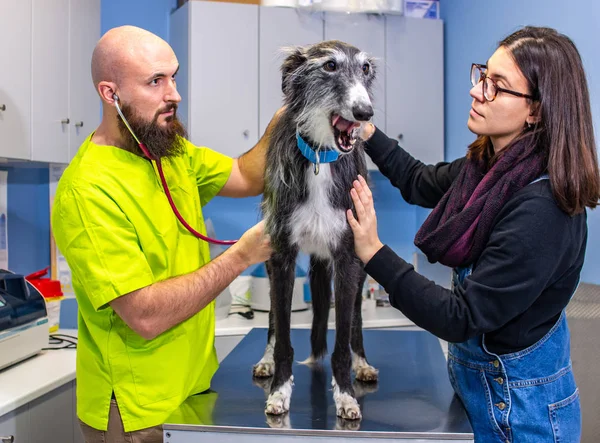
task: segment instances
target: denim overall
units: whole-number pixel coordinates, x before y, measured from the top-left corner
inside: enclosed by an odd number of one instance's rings
[[[579,442],[581,434],[581,416],[579,394],[572,371],[570,356],[570,336],[564,309],[559,319],[546,335],[528,348],[514,353],[497,355],[487,350],[485,334],[457,344],[450,343],[448,349],[448,368],[450,380],[455,391],[464,404],[475,435],[475,442],[529,443],[562,442]],[[472,267],[453,270],[452,285],[462,285],[466,276],[471,273]],[[544,175],[535,181],[548,178]]]

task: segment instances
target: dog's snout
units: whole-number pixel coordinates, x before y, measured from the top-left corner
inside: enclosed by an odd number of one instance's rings
[[[352,106],[352,111],[354,118],[358,121],[368,121],[374,114],[372,106],[369,104],[360,104]]]

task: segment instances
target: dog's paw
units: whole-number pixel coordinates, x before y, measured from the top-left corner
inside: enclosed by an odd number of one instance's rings
[[[267,414],[280,415],[285,413],[289,411],[293,382],[293,376],[275,391],[270,394],[267,400],[266,405],[265,411]]]
[[[336,404],[336,413],[338,417],[348,420],[356,420],[361,419],[361,413],[360,408],[356,399],[346,393],[342,393],[339,397],[335,402]]]
[[[360,367],[355,370],[356,375],[356,379],[365,382],[374,382],[378,380],[378,376],[379,370],[368,364],[365,366]]]
[[[361,412],[357,400],[347,392],[341,392],[341,391],[334,377],[332,381],[334,404],[335,402],[337,416],[349,420],[356,420],[361,419]]]
[[[262,360],[255,365],[254,365],[253,369],[253,373],[254,377],[264,378],[271,377],[274,373],[275,365],[273,361]]]
[[[372,366],[368,364],[365,358],[357,356],[356,354],[353,354],[352,364],[352,368],[355,373],[357,380],[365,382],[374,382],[378,380],[378,370]]]

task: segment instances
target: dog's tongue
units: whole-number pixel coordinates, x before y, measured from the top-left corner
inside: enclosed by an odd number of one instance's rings
[[[332,125],[340,131],[343,132],[349,132],[355,127],[357,127],[361,125],[357,122],[353,122],[346,120],[340,116],[335,114],[332,117]]]

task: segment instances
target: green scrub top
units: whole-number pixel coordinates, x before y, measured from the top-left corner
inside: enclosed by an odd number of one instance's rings
[[[77,415],[83,422],[96,429],[106,430],[111,397],[114,390],[126,432],[159,425],[191,395],[204,391],[210,387],[210,381],[218,366],[214,342],[215,319],[213,302],[197,314],[152,340],[145,340],[126,325],[108,304],[117,297],[166,279],[195,271],[210,260],[208,244],[190,234],[175,216],[170,206],[153,163],[122,149],[92,143],[90,134],[64,172],[58,184],[52,211],[52,231],[59,249],[66,259],[72,274],[72,284],[78,302],[77,397]],[[233,159],[204,147],[197,147],[186,141],[186,154],[176,158],[163,160],[163,170],[177,208],[191,226],[205,235],[202,207],[222,189],[232,171]]]

